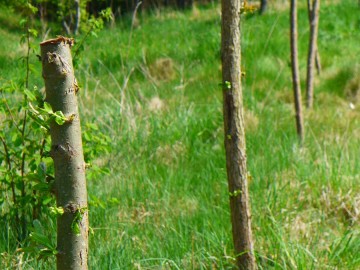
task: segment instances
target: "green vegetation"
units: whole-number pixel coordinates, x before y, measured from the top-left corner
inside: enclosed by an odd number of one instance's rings
[[[216,5],[192,9],[183,13],[172,11],[158,11],[138,18],[131,31],[131,19],[126,19],[88,39],[77,62],[77,79],[81,88],[79,98],[83,122],[97,123],[100,131],[111,138],[110,152],[100,156],[95,150],[90,154],[98,159],[92,164],[110,171],[89,179],[90,225],[94,233],[90,237],[90,269],[231,269],[233,262],[231,232],[223,145],[220,55],[220,8]],[[247,14],[243,18],[242,32],[244,79],[244,102],[246,107],[248,166],[251,173],[250,194],[252,201],[253,229],[259,269],[360,269],[360,160],[360,89],[360,45],[360,13],[356,1],[344,0],[336,4],[322,3],[319,30],[319,48],[323,70],[321,76],[316,76],[314,110],[305,112],[306,135],[303,148],[298,148],[293,111],[289,56],[289,24],[287,8],[271,9],[263,16]],[[20,57],[26,56],[26,48],[18,42],[23,31],[18,27],[19,16],[8,16],[9,10],[0,12],[0,69],[0,87],[10,80],[20,83],[25,76],[25,69]],[[53,259],[44,262],[14,249],[14,241],[4,222],[0,222],[0,269],[12,269],[21,263],[24,269],[52,269]],[[302,82],[304,87],[309,28],[305,4],[299,11],[299,54]],[[31,65],[30,86],[42,87],[40,63],[32,54]],[[54,228],[45,228],[47,234],[55,235]],[[99,143],[87,138],[88,145]]]

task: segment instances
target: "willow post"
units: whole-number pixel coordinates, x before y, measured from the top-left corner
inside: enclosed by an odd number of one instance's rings
[[[227,175],[230,200],[230,205],[232,228],[233,241],[236,255],[237,267],[242,270],[252,270],[256,269],[252,238],[250,204],[248,192],[247,177],[245,130],[243,111],[243,106],[241,80],[241,71],[240,67],[241,63],[240,30],[240,0],[222,0],[222,35],[221,39],[222,61],[223,103],[225,142]]]
[[[73,40],[62,37],[48,40],[41,43],[42,72],[45,83],[46,95],[46,101],[51,105],[54,112],[61,111],[68,120],[62,125],[58,125],[54,120],[50,124],[50,133],[52,142],[51,155],[54,161],[55,173],[55,189],[57,206],[63,208],[64,212],[57,220],[57,270],[83,270],[87,269],[88,246],[88,222],[87,199],[85,172],[85,164],[83,154],[80,121],[78,110],[77,97],[78,88],[74,73],[70,48],[73,44]]]

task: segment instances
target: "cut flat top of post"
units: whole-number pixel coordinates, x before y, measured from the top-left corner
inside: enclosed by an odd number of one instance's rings
[[[47,40],[40,43],[40,46],[48,45],[49,44],[53,44],[62,43],[62,42],[66,44],[69,44],[70,46],[70,47],[74,45],[74,40],[73,38],[69,38],[61,36],[57,36],[57,38]]]

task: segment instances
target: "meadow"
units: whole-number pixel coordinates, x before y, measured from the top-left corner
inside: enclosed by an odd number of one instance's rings
[[[96,123],[100,131],[111,138],[108,151],[97,156],[94,165],[105,168],[104,172],[87,180],[90,206],[90,222],[93,232],[90,236],[90,269],[232,269],[234,262],[231,233],[223,135],[220,47],[220,5],[212,4],[185,11],[159,10],[139,15],[133,23],[131,17],[120,20],[86,40],[76,69],[77,79],[81,87],[79,98],[82,121]],[[320,14],[319,45],[322,67],[321,75],[316,75],[314,109],[304,111],[306,135],[303,146],[299,146],[296,134],[290,64],[288,8],[287,4],[271,6],[265,15],[247,14],[242,17],[242,67],[246,74],[243,81],[246,129],[248,169],[251,174],[250,188],[253,233],[259,269],[360,269],[360,10],[355,0],[338,1],[323,1]],[[0,83],[11,79],[15,80],[25,72],[20,56],[25,55],[25,47],[19,44],[21,30],[18,26],[19,17],[3,10],[0,14]],[[0,226],[0,269],[53,269],[54,258],[44,262],[14,250],[5,235],[6,227]],[[299,6],[299,53],[302,88],[304,93],[309,28],[305,3]],[[30,83],[42,88],[41,66],[34,54],[31,58],[32,69]],[[38,54],[39,46],[33,47]]]

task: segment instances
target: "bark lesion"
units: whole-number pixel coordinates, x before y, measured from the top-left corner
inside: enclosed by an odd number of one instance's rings
[[[57,157],[65,157],[68,159],[70,159],[77,154],[77,153],[73,147],[68,143],[64,143],[66,144],[62,144],[52,145],[50,155],[53,159]]]
[[[66,205],[65,204],[64,210],[65,212],[74,214],[75,212],[76,214],[76,210],[77,212],[79,208],[80,210],[80,206],[74,203],[70,202]]]
[[[58,66],[60,66],[62,67],[61,72],[65,75],[71,72],[71,68],[67,61],[63,59],[60,55],[54,52],[48,52],[47,55],[47,59],[49,64],[54,63]]]
[[[71,47],[73,46],[75,42],[73,38],[69,38],[62,36],[57,36],[56,38],[47,40],[39,44],[42,45],[49,44],[53,44],[64,43],[65,45],[69,45]]]
[[[73,39],[69,39],[64,37],[59,37],[41,43],[41,54],[43,69],[42,71],[45,83],[46,94],[46,98],[53,109],[56,109],[55,116],[50,124],[50,132],[52,140],[52,144],[50,155],[53,158],[55,167],[55,178],[56,196],[57,204],[64,208],[64,214],[58,218],[57,244],[60,256],[57,259],[57,265],[58,269],[87,269],[88,239],[88,214],[86,184],[83,152],[81,140],[81,132],[79,112],[76,97],[76,93],[79,89],[74,73],[70,48],[73,44]],[[68,254],[60,254],[65,251]],[[81,251],[81,258],[78,257]]]

